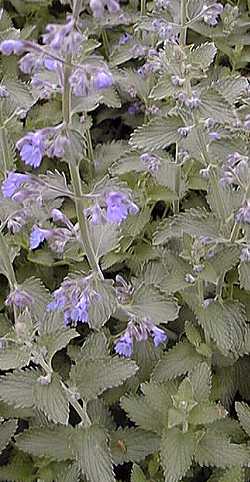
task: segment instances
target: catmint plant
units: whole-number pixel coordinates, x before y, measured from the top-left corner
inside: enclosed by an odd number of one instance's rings
[[[116,0],[75,0],[16,2],[5,2],[0,11],[0,276],[1,311],[0,316],[0,452],[0,479],[21,481],[156,482],[248,482],[250,399],[249,373],[250,207],[249,131],[250,116],[249,81],[247,76],[249,13],[248,2],[165,0],[120,2]]]

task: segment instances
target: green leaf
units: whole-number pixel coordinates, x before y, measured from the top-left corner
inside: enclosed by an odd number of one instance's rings
[[[133,466],[131,476],[131,482],[147,482],[147,479],[146,479],[142,470],[137,464],[133,464]]]
[[[219,479],[219,481],[217,482],[245,482],[246,478],[245,477],[245,471],[243,468],[239,467],[232,467],[234,468],[227,469]],[[213,481],[216,482],[218,481]]]
[[[207,363],[203,362],[196,366],[190,374],[189,377],[192,387],[195,400],[199,402],[208,400],[210,396],[212,379],[211,370]]]
[[[33,299],[32,305],[30,306],[30,310],[34,318],[40,320],[44,317],[44,314],[46,310],[47,305],[50,300],[50,296],[48,291],[45,287],[40,279],[32,277],[25,280],[19,287],[28,293]]]
[[[98,398],[88,402],[87,407],[87,413],[93,424],[101,426],[105,428],[110,431],[115,429],[115,424],[110,412],[109,411],[103,400],[99,398]]]
[[[39,346],[46,349],[46,359],[50,364],[55,353],[59,351],[63,348],[67,346],[71,340],[79,335],[76,330],[70,328],[66,328],[62,325],[61,329],[53,333],[46,335],[42,335],[38,338],[38,342]]]
[[[217,51],[215,44],[211,42],[211,43],[207,42],[197,46],[197,47],[191,49],[189,56],[189,60],[193,67],[197,69],[201,69],[205,72],[213,61]]]
[[[126,309],[134,314],[140,318],[149,318],[157,324],[175,320],[178,316],[179,310],[178,304],[170,298],[160,292],[159,290],[152,286],[141,285],[135,292],[133,296],[133,301],[130,305],[126,305]]]
[[[30,349],[25,346],[17,346],[11,345],[13,346],[8,346],[0,351],[0,369],[2,370],[6,370],[20,368],[27,366],[29,364],[31,352]]]
[[[212,283],[217,283],[220,276],[225,275],[227,271],[228,271],[234,266],[238,263],[239,257],[239,248],[236,246],[221,245],[217,251],[215,252],[214,256],[209,258],[209,260],[203,262],[204,268],[200,274],[199,272],[199,277],[204,280],[208,281]]]
[[[145,430],[151,432],[155,432],[161,434],[164,426],[164,420],[161,413],[154,409],[150,406],[145,397],[142,397],[130,395],[121,398],[121,405],[123,409],[129,415],[130,419],[136,423],[136,425]]]
[[[249,450],[246,446],[238,444],[232,443],[222,434],[216,433],[209,429],[204,435],[201,440],[195,454],[195,458],[197,463],[202,466],[214,466],[224,468],[237,465],[243,466],[247,466],[249,462]]]
[[[173,401],[173,397],[177,391],[177,385],[174,381],[170,381],[163,383],[157,383],[152,381],[149,383],[144,383],[141,385],[141,389],[144,395],[147,404],[152,407],[152,410],[160,416],[162,420],[163,426],[167,420],[169,408],[172,407]]]
[[[194,454],[196,446],[196,441],[194,433],[185,433],[176,428],[172,428],[164,433],[162,438],[161,449],[161,459],[165,477],[165,482],[177,482],[182,479],[190,468]]]
[[[15,434],[17,428],[18,422],[17,424],[17,420],[9,420],[0,424],[0,453],[3,451],[10,441],[12,436]]]
[[[38,378],[41,374],[40,372],[32,369],[28,369],[24,371],[17,371],[13,372],[1,377],[0,382],[0,399],[9,404],[15,407],[26,408],[32,408],[34,404],[33,399],[33,388],[36,383]]]
[[[48,419],[56,423],[60,423],[66,425],[68,424],[69,412],[69,403],[65,392],[60,382],[59,377],[54,373],[50,382],[45,384],[42,383],[43,378],[41,376],[41,382],[38,381],[34,387],[33,394],[34,406],[44,412]]]
[[[243,402],[236,402],[235,405],[236,411],[241,425],[247,434],[250,436],[250,406]]]
[[[215,82],[214,86],[219,93],[222,94],[225,99],[228,103],[233,104],[238,100],[240,99],[242,95],[246,91],[248,87],[248,83],[247,79],[238,75],[234,75],[236,76],[232,76],[225,78],[221,79]]]
[[[108,321],[110,317],[114,312],[116,308],[117,302],[114,289],[110,280],[101,280],[96,277],[93,281],[92,286],[93,290],[97,293],[97,298],[94,303],[91,303],[89,310],[89,318],[88,322],[91,328],[99,329]]]
[[[240,287],[248,291],[250,291],[250,263],[248,262],[241,262],[238,268],[239,274],[240,283]]]
[[[177,131],[178,131],[178,128],[182,127],[183,123],[180,118],[172,116],[164,119],[155,119],[150,122],[149,123],[137,128],[131,136],[130,143],[133,148],[146,149],[150,151],[162,149],[166,148],[166,147],[179,141],[181,138]]]
[[[36,482],[37,479],[36,474],[36,469],[32,460],[31,457],[18,451],[11,459],[7,465],[2,465],[0,468],[0,480],[4,481],[13,482]]]
[[[90,223],[90,236],[92,241],[92,245],[97,259],[98,260],[103,256],[107,254],[111,251],[115,249],[119,245],[120,235],[120,229],[117,225],[103,224],[96,224]]]
[[[77,463],[73,463],[73,464],[67,466],[66,468],[64,467],[56,479],[55,482],[79,482],[80,478],[80,469]]]
[[[195,425],[205,425],[210,424],[226,416],[227,414],[226,410],[222,406],[217,404],[213,402],[203,401],[205,402],[200,403],[193,408],[190,412],[188,418],[188,423]]]
[[[8,90],[9,94],[8,100],[10,100],[12,104],[13,111],[13,113],[16,108],[21,108],[25,110],[26,111],[30,109],[35,102],[35,99],[32,94],[29,86],[26,84],[19,81],[12,80],[8,79],[6,79],[4,83],[6,86]]]
[[[86,400],[90,400],[95,398],[109,388],[116,387],[122,384],[127,379],[134,375],[138,369],[137,365],[132,361],[115,357],[113,358],[106,358],[95,360],[89,360],[85,359],[77,361],[76,365],[72,367],[71,374],[72,379],[80,393],[82,398]]]
[[[147,432],[140,429],[134,428],[130,428],[120,429],[120,428],[116,431],[111,433],[111,451],[113,459],[115,464],[122,464],[129,461],[138,462],[145,459],[148,455],[157,452],[159,449],[160,441],[160,437],[153,433]]]
[[[61,426],[52,426],[54,427],[36,428],[32,428],[25,431],[16,437],[16,444],[19,449],[34,456],[42,457],[46,457],[51,459],[60,461],[69,459],[73,459],[72,447],[71,442],[75,435],[75,431],[71,426],[67,427]]]
[[[167,75],[163,75],[165,76],[161,76],[157,83],[152,89],[150,93],[149,98],[151,98],[155,100],[160,100],[165,98],[174,96],[179,89],[172,83],[171,78]]]
[[[115,482],[114,471],[113,473],[112,461],[109,448],[107,443],[108,439],[106,432],[101,428],[93,425],[85,429],[81,429],[77,430],[74,439],[74,449],[75,455],[83,473],[89,482]]]
[[[152,375],[154,380],[158,382],[164,382],[185,374],[195,368],[199,363],[203,361],[203,357],[197,353],[195,349],[190,343],[186,342],[180,342],[170,349],[158,363],[155,368]]]
[[[246,331],[246,325],[244,308],[240,303],[229,301],[222,302],[213,300],[205,307],[200,307],[195,310],[195,312],[198,322],[202,327],[207,338],[215,341],[219,349],[223,352],[227,354],[230,352],[239,353],[242,348]]]
[[[201,104],[199,108],[199,112],[204,119],[212,118],[216,121],[223,124],[225,123],[229,124],[235,122],[236,118],[235,112],[232,108],[229,103],[228,104],[222,94],[211,88],[203,91],[201,97]]]
[[[6,128],[1,126],[0,131],[0,168],[2,172],[7,173],[8,170],[12,170],[14,168],[16,160],[15,146],[14,145],[10,138],[9,134]],[[13,212],[14,210],[14,204],[12,202],[13,208]],[[10,201],[9,204],[10,206]]]
[[[107,357],[109,358],[109,354],[108,341],[106,337],[103,332],[99,332],[97,333],[93,333],[88,336],[81,349],[80,355],[79,358],[81,359],[85,359],[86,361],[91,360],[96,360],[100,359],[101,360]]]

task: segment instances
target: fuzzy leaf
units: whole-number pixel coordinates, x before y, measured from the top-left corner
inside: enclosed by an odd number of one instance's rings
[[[3,451],[10,441],[12,436],[14,435],[17,428],[17,420],[9,420],[0,424],[0,453]]]
[[[243,306],[236,302],[226,301],[222,304],[221,302],[212,300],[206,307],[196,308],[195,313],[199,323],[202,327],[207,337],[215,341],[219,349],[226,353],[230,352],[237,353],[240,351],[243,345],[246,328],[245,315]]]
[[[165,354],[163,358],[159,361],[154,370],[152,375],[154,379],[158,382],[164,382],[185,374],[195,368],[199,363],[203,361],[202,356],[198,354],[194,347],[188,342],[180,342]]]
[[[67,425],[68,421],[69,413],[69,405],[68,400],[64,391],[61,385],[59,377],[55,374],[54,374],[50,383],[44,384],[37,382],[34,387],[33,396],[34,402],[34,406],[41,410],[49,419],[55,423],[59,423]]]
[[[197,47],[192,49],[189,55],[189,60],[193,67],[195,67],[203,70],[205,72],[213,61],[217,51],[217,49],[214,43],[210,43],[208,42],[197,46]]]
[[[60,461],[74,458],[73,457],[71,446],[71,439],[75,436],[75,432],[72,427],[54,426],[53,427],[37,428],[32,428],[25,431],[16,437],[16,441],[17,447],[23,451],[35,456],[41,457],[41,456]]]
[[[199,402],[201,401],[205,401],[209,398],[211,390],[211,370],[207,363],[204,362],[196,366],[191,373],[189,377],[192,387],[193,393],[195,400]]]
[[[130,419],[136,423],[136,425],[145,430],[151,432],[155,432],[161,434],[163,429],[164,420],[162,418],[162,414],[152,408],[147,401],[145,397],[142,397],[130,395],[128,396],[122,397],[121,402],[120,402],[123,409],[128,414]]]
[[[99,260],[103,256],[107,254],[118,246],[120,238],[120,229],[116,225],[112,225],[108,224],[90,224],[90,235],[92,242],[92,244],[96,257]]]
[[[88,322],[91,328],[100,329],[106,322],[115,311],[117,302],[114,289],[112,285],[109,280],[102,280],[95,278],[93,285],[93,289],[97,294],[97,298],[94,303],[91,303],[89,310],[89,318]]]
[[[224,408],[220,405],[218,405],[213,402],[203,401],[205,402],[200,403],[193,408],[189,414],[188,422],[195,425],[205,425],[210,424],[226,416],[227,413]]]
[[[174,320],[178,317],[179,308],[176,302],[173,301],[165,295],[165,296],[158,290],[152,286],[147,286],[143,285],[135,291],[133,298],[133,302],[130,306],[126,307],[129,311],[141,318],[149,318],[157,324],[166,322]]]
[[[150,151],[167,148],[166,147],[179,141],[180,140],[180,136],[177,131],[183,124],[180,118],[176,117],[169,117],[165,119],[154,119],[149,123],[137,128],[134,132],[131,137],[130,143],[132,147],[140,149],[146,149]]]
[[[241,425],[247,434],[250,436],[250,406],[243,402],[236,402],[235,405],[236,411]]]
[[[113,459],[115,464],[122,464],[129,461],[138,462],[145,459],[148,455],[156,452],[159,450],[160,438],[156,434],[144,431],[140,429],[130,428],[131,429],[126,428],[124,429],[119,429],[111,434],[111,450]]]
[[[240,284],[241,288],[246,289],[244,290],[250,291],[250,263],[248,262],[241,262],[238,268],[239,274]]]
[[[30,310],[35,319],[41,320],[46,310],[47,305],[50,300],[50,296],[48,291],[45,287],[40,279],[32,277],[25,280],[20,287],[22,289],[32,296],[33,300],[31,307],[30,305]]]
[[[161,458],[163,469],[164,469],[165,479],[166,482],[177,482],[184,477],[191,465],[195,450],[196,444],[195,437],[193,433],[184,433],[176,428],[172,428],[164,433],[162,438],[161,449]]]
[[[120,385],[128,378],[134,375],[138,369],[136,364],[132,361],[115,357],[113,358],[105,358],[97,360],[79,360],[72,369],[71,374],[71,378],[76,385],[83,399],[90,400],[95,398],[109,388],[115,387]]]
[[[109,357],[108,341],[106,337],[103,332],[97,332],[99,333],[94,333],[90,334],[84,343],[81,349],[80,355],[80,359],[85,359],[86,361],[91,360],[101,360],[106,357]]]
[[[34,386],[37,382],[38,377],[42,374],[38,371],[29,369],[24,371],[17,371],[13,372],[1,377],[0,388],[0,399],[9,404],[15,407],[28,408],[32,408],[34,404],[33,399],[33,390]]]
[[[83,473],[89,482],[115,482],[110,451],[107,442],[108,439],[105,431],[99,427],[93,425],[85,429],[80,429],[76,432],[74,440],[74,453]]]
[[[30,351],[27,347],[23,347],[9,346],[6,348],[1,350],[0,353],[0,369],[2,370],[6,370],[20,368],[27,366],[29,364],[31,352]]]
[[[229,103],[228,104],[222,94],[218,92],[214,89],[209,89],[202,92],[201,100],[201,104],[199,108],[199,112],[204,119],[211,118],[220,123],[230,123],[234,122],[236,118],[234,110],[231,107]]]
[[[208,430],[201,440],[197,449],[195,456],[197,463],[202,466],[214,466],[224,468],[236,465],[248,465],[249,461],[249,450],[243,445],[232,443],[222,434],[215,433],[214,434],[212,430]]]
[[[142,470],[137,464],[133,464],[133,466],[131,476],[131,482],[147,482],[147,481]]]

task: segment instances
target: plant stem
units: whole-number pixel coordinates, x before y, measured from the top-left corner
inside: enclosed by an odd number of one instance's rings
[[[185,46],[186,42],[187,29],[186,24],[186,0],[181,0],[181,27],[180,36],[179,40],[180,46]]]
[[[1,231],[0,234],[0,249],[2,260],[6,269],[6,274],[8,278],[9,283],[11,287],[11,289],[15,289],[16,285],[17,285],[15,273],[10,259],[8,247],[7,246],[4,237],[4,236]]]
[[[91,241],[88,225],[84,213],[83,205],[81,200],[82,192],[81,182],[79,170],[79,166],[77,165],[76,160],[72,157],[70,160],[69,165],[71,180],[75,196],[75,203],[76,213],[79,225],[82,245],[87,257],[91,269],[97,273],[103,280],[103,275],[96,258],[94,250]],[[71,70],[68,64],[64,64],[64,81],[63,104],[63,119],[67,130],[69,126],[71,119],[71,91],[69,81]]]

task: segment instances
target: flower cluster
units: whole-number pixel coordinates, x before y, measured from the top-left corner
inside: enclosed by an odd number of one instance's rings
[[[35,133],[31,132],[26,135],[18,141],[17,140],[16,146],[19,152],[20,152],[20,156],[23,162],[28,165],[35,168],[39,167],[44,156],[47,155],[50,157],[55,157],[62,158],[65,153],[65,148],[69,143],[67,137],[61,133],[62,124],[58,126],[53,128],[46,128],[38,130]]]
[[[214,3],[213,5],[209,6],[206,5],[206,3],[203,7],[203,13],[204,11],[203,17],[203,21],[209,25],[212,26],[216,26],[216,25],[218,22],[218,17],[222,14],[223,10],[223,5],[220,3]]]
[[[28,293],[24,290],[19,289],[21,288],[16,288],[16,289],[10,292],[5,302],[6,306],[15,306],[16,308],[23,309],[30,306],[34,303],[34,300],[30,293]]]
[[[94,16],[98,18],[102,17],[105,13],[105,7],[107,8],[108,12],[112,14],[117,13],[120,9],[119,2],[115,0],[90,0],[89,4],[91,9]]]
[[[152,174],[156,173],[158,171],[161,164],[161,162],[159,158],[157,156],[150,153],[142,153],[144,154],[140,155],[140,159],[147,170]]]
[[[237,152],[234,152],[228,156],[226,163],[222,167],[222,176],[220,179],[220,184],[223,186],[227,186],[232,184],[239,185],[244,184],[247,179],[248,175],[249,165],[249,158],[246,156],[244,156]]]
[[[38,248],[42,242],[47,241],[51,249],[59,253],[63,253],[65,246],[68,241],[76,239],[77,233],[75,226],[71,222],[59,209],[52,209],[51,214],[52,220],[55,222],[59,222],[65,225],[67,227],[45,229],[40,227],[36,225],[33,226],[30,236],[30,247],[32,250]]]
[[[96,90],[97,91],[111,87],[113,83],[113,79],[111,73],[105,68],[95,68],[92,66],[87,64],[76,68],[71,75],[69,81],[71,85],[73,92],[75,96],[86,96],[92,92]]]
[[[115,345],[115,349],[116,353],[126,357],[130,357],[133,352],[133,345],[135,339],[137,342],[146,341],[150,337],[152,337],[155,347],[157,347],[162,343],[163,343],[167,340],[167,336],[165,332],[161,329],[156,326],[151,320],[144,318],[146,319],[140,320],[130,320],[128,324],[125,332],[118,340]]]
[[[128,194],[122,192],[112,191],[105,195],[104,200],[104,207],[97,203],[92,207],[85,210],[86,215],[89,216],[93,224],[99,224],[104,223],[115,224],[119,225],[127,218],[129,214],[136,215],[139,211],[138,206],[133,202],[131,200]]]
[[[46,32],[43,36],[43,40],[44,44],[48,46],[56,52],[63,54],[75,54],[79,52],[82,43],[84,39],[83,35],[76,29],[75,21],[72,15],[67,15],[66,23],[62,25],[58,24],[48,24],[46,28]]]
[[[64,280],[60,287],[53,294],[53,301],[49,303],[48,308],[49,311],[62,311],[64,314],[64,321],[65,325],[81,323],[87,323],[89,318],[89,312],[90,304],[101,296],[90,287],[91,276],[87,276],[85,277],[70,279],[68,278]]]
[[[247,200],[244,204],[238,211],[236,214],[235,219],[237,223],[246,224],[250,224],[250,200]]]

